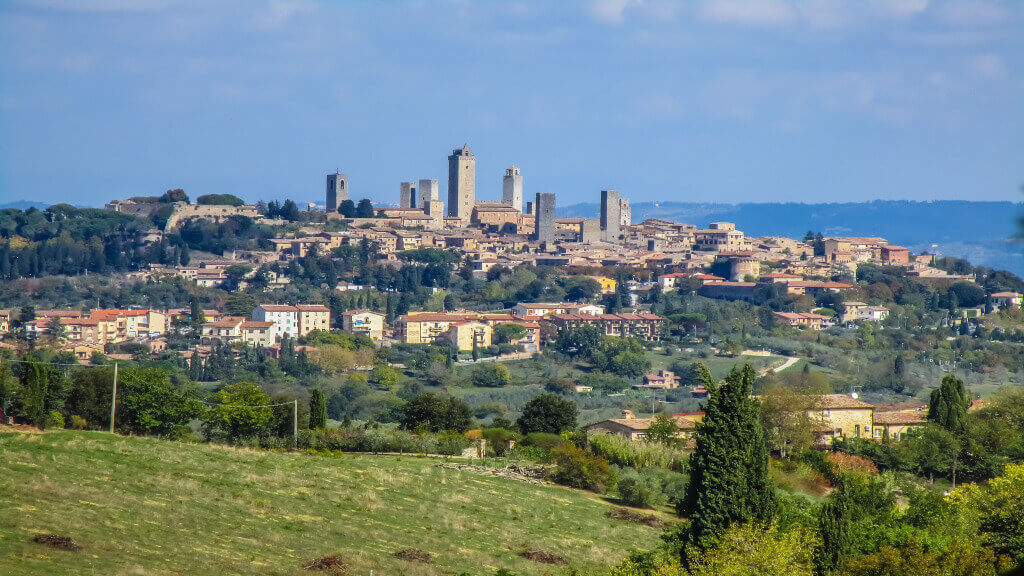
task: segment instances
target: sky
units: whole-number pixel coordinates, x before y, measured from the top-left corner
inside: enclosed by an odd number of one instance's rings
[[[191,196],[229,192],[251,201],[289,198],[322,203],[326,172],[346,172],[353,196],[396,204],[401,181],[436,178],[446,200],[447,154],[466,143],[477,157],[477,199],[500,199],[503,170],[514,163],[522,170],[527,200],[540,191],[557,193],[558,205],[598,201],[600,189],[614,188],[633,201],[745,202],[840,202],[879,199],[1020,200],[1024,174],[1024,2],[985,0],[577,0],[505,2],[454,0],[316,2],[267,0],[0,0],[0,203],[22,199],[98,206],[109,200],[182,188]]]

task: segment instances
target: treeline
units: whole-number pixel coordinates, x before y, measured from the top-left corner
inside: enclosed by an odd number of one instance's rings
[[[159,254],[142,247],[142,236],[149,227],[148,222],[131,216],[110,211],[93,209],[79,209],[63,204],[41,211],[33,208],[23,211],[10,209],[0,210],[0,279],[5,280],[52,275],[77,275],[89,272],[98,274],[137,269],[154,258],[181,259],[182,246],[169,244],[163,246]]]

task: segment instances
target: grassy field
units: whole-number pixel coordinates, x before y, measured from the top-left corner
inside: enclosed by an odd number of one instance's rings
[[[668,369],[672,363],[678,360],[687,363],[700,361],[705,364],[715,377],[724,378],[734,367],[742,368],[744,364],[750,364],[754,369],[759,371],[764,368],[782,363],[786,359],[780,356],[745,356],[727,357],[713,356],[706,358],[701,358],[697,355],[678,352],[674,355],[668,356],[660,352],[648,351],[647,358],[651,363],[652,371]]]
[[[341,459],[176,443],[153,439],[118,437],[103,433],[62,431],[43,434],[0,434],[0,573],[24,576],[65,574],[130,575],[205,574],[318,574],[302,569],[306,561],[341,553],[353,574],[398,575],[460,574],[487,575],[505,567],[519,574],[561,574],[572,568],[597,571],[620,560],[630,548],[652,548],[658,541],[658,530],[604,517],[612,506],[594,494],[435,467],[436,459],[345,454]],[[36,534],[71,536],[82,548],[74,552],[47,548],[31,541]],[[553,552],[569,560],[569,567],[539,564],[517,555],[525,547]],[[423,549],[434,557],[429,565],[399,560],[392,554],[406,548]]]

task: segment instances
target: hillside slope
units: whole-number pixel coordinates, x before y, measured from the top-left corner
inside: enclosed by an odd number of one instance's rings
[[[658,530],[603,517],[611,506],[592,494],[435,467],[435,459],[347,454],[341,459],[184,444],[151,439],[118,437],[103,433],[65,431],[42,434],[0,434],[0,573],[24,575],[109,574],[320,574],[303,569],[306,561],[341,553],[354,574],[396,575],[401,574],[491,574],[502,566],[520,574],[561,573],[563,569],[523,559],[517,554],[525,547],[550,551],[566,558],[575,569],[600,569],[620,560],[631,547],[652,547],[658,541]],[[71,537],[83,548],[77,552],[49,549],[31,541],[41,532]],[[434,556],[430,565],[397,560],[392,554],[406,548],[421,549]]]

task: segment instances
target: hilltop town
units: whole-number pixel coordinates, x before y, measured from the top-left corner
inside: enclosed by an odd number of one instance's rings
[[[181,189],[111,201],[102,210],[56,205],[0,213],[0,434],[75,428],[339,458],[345,453],[412,453],[459,462],[441,465],[454,474],[482,474],[518,484],[556,483],[609,495],[625,505],[689,517],[693,509],[684,492],[718,430],[743,436],[731,459],[751,471],[769,463],[780,506],[804,506],[802,497],[820,498],[853,476],[864,490],[883,490],[879,469],[922,483],[988,479],[1016,460],[1014,444],[989,441],[990,425],[1011,437],[1019,431],[1000,416],[1015,409],[1018,393],[997,388],[1024,380],[1022,280],[1011,273],[907,249],[879,237],[749,236],[730,222],[685,223],[653,218],[634,223],[628,197],[615,190],[599,190],[600,218],[556,218],[556,194],[538,191],[527,201],[521,168],[505,169],[498,199],[478,199],[474,156],[466,145],[448,156],[448,201],[441,201],[437,179],[398,183],[397,206],[371,202],[343,173],[326,174],[324,204],[274,200],[249,204],[227,193],[190,197]],[[546,549],[519,552],[528,574],[539,558],[567,559]],[[654,526],[664,520],[622,509],[608,513]],[[427,550],[403,548],[396,557],[432,558]],[[397,471],[386,455],[374,465]],[[110,450],[102,441],[89,440],[96,451]]]

